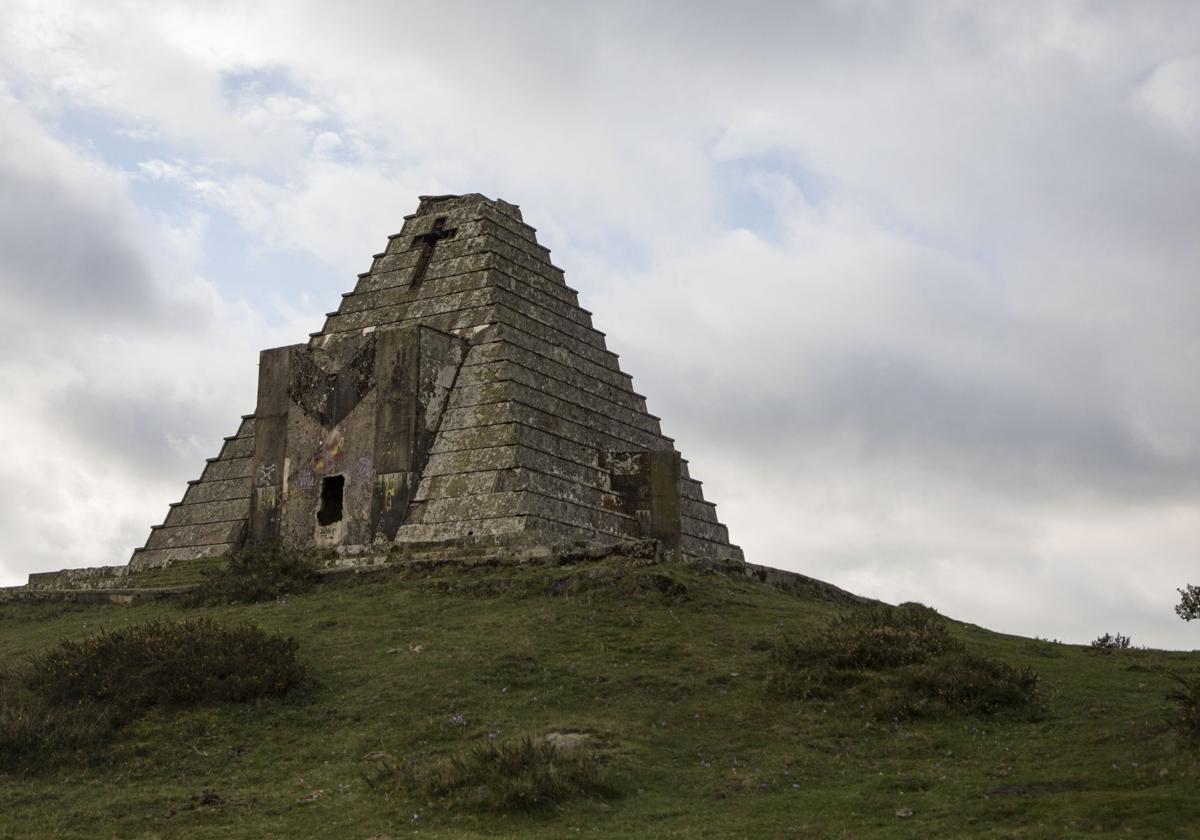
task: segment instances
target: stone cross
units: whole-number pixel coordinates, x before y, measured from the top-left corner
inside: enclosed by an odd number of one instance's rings
[[[415,268],[411,283],[414,287],[423,280],[437,243],[441,240],[451,238],[456,234],[457,228],[444,228],[446,217],[440,217],[435,219],[431,232],[413,237],[413,247],[420,246],[422,249]]]

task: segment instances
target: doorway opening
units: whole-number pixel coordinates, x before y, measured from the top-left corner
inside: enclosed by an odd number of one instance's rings
[[[323,477],[321,491],[321,503],[317,515],[318,525],[327,526],[340,521],[343,516],[343,499],[345,479],[342,475]]]

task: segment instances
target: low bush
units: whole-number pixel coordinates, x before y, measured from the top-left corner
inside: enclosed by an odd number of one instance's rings
[[[184,604],[195,607],[200,606],[269,601],[290,594],[299,594],[312,588],[319,581],[318,569],[321,562],[330,558],[331,552],[290,549],[277,542],[262,546],[248,546],[230,555],[224,566],[206,571],[198,588],[190,594]]]
[[[594,755],[581,749],[561,751],[552,744],[526,736],[508,741],[488,741],[446,758],[435,759],[423,765],[411,760],[402,765],[394,774],[399,785],[409,793],[429,801],[495,812],[529,812],[556,806],[570,798],[584,796],[612,797],[615,792],[605,781]]]
[[[837,668],[888,668],[921,662],[962,646],[950,636],[944,620],[931,608],[910,601],[895,608],[880,606],[849,611],[836,617],[824,631],[821,641],[824,657]]]
[[[1182,734],[1190,740],[1200,741],[1200,676],[1185,677],[1175,673],[1168,674],[1177,685],[1168,693],[1167,698],[1176,704],[1178,713],[1176,723]]]
[[[90,702],[112,703],[131,713],[152,705],[185,705],[208,702],[241,702],[264,696],[284,693],[304,682],[305,668],[296,658],[297,643],[293,639],[274,636],[250,625],[226,626],[204,618],[172,622],[154,621],[106,632],[79,641],[67,640],[31,659],[26,683],[35,694],[54,704]]]
[[[771,649],[767,682],[770,692],[794,699],[827,699],[839,696],[851,697],[882,719],[896,719],[961,714],[989,714],[1003,709],[1030,705],[1036,701],[1038,675],[1030,668],[1017,668],[969,653],[962,644],[951,636],[944,620],[933,609],[911,603],[892,608],[882,606],[853,610],[835,618],[815,639],[803,645],[782,638]]]
[[[1109,653],[1116,651],[1129,649],[1131,645],[1131,641],[1130,637],[1119,634],[1111,634],[1106,633],[1091,642],[1091,647],[1104,653]]]
[[[953,713],[976,714],[990,714],[1004,709],[1031,705],[1035,702],[1039,677],[1033,669],[1027,667],[1017,668],[1000,661],[984,658],[959,650],[934,658],[929,661],[899,669],[888,688],[872,706],[878,716],[885,718],[900,718],[935,717]]]
[[[858,671],[840,668],[829,661],[823,648],[816,644],[808,645],[798,644],[786,639],[780,639],[774,645],[769,657],[767,686],[770,692],[779,696],[795,699],[824,699],[846,691],[862,682],[863,677]]]
[[[67,640],[31,658],[24,666],[0,673],[0,766],[8,768],[68,751],[87,750],[101,745],[118,728],[150,706],[249,701],[261,697],[283,694],[305,683],[306,670],[296,657],[297,643],[247,625],[227,627],[203,618],[177,622],[150,622],[96,635],[79,641]]]

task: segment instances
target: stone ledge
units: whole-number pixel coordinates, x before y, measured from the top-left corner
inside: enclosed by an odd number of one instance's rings
[[[517,539],[491,538],[486,537],[425,544],[411,543],[383,553],[371,546],[358,547],[358,552],[345,552],[318,573],[322,581],[335,581],[389,574],[423,573],[440,569],[497,568],[508,566],[566,566],[603,560],[613,556],[623,556],[646,563],[675,562],[734,576],[742,576],[795,595],[811,595],[846,604],[876,604],[881,602],[852,593],[826,582],[795,572],[739,561],[694,557],[663,549],[654,539],[601,542],[576,541],[550,545],[530,543]],[[195,590],[196,584],[139,588],[129,587],[125,567],[101,567],[31,575],[30,585],[0,588],[0,604],[54,602],[133,605],[155,600],[176,598]],[[77,587],[60,586],[67,581],[85,584]]]
[[[104,604],[134,605],[160,599],[177,597],[193,590],[195,585],[186,586],[134,589],[123,588],[93,589],[32,589],[25,587],[12,587],[0,589],[0,603],[57,603]]]

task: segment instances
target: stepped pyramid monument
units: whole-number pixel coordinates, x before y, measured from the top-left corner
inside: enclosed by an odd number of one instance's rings
[[[131,573],[228,554],[242,546],[280,541],[288,546],[334,548],[346,556],[367,553],[452,554],[467,546],[522,547],[654,540],[686,557],[741,562],[743,558],[683,460],[593,324],[515,204],[471,194],[421,197],[419,206],[325,322],[306,342],[261,352],[257,404],[165,517],[129,561]]]

